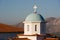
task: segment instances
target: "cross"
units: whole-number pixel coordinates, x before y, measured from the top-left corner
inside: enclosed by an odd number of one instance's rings
[[[37,6],[35,4],[33,8],[34,8],[34,13],[38,12],[37,11]]]

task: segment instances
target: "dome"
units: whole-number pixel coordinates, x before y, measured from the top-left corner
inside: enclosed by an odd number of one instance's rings
[[[33,13],[29,15],[28,15],[25,20],[26,21],[30,21],[34,22],[35,21],[39,21],[44,22],[45,21],[42,15]]]

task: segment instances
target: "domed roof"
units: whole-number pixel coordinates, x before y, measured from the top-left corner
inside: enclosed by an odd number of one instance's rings
[[[25,20],[26,21],[30,21],[34,22],[35,21],[39,21],[44,22],[45,21],[43,17],[41,16],[43,15],[33,13],[29,15],[28,15]]]

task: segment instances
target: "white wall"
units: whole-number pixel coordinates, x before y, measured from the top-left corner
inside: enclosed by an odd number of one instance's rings
[[[31,35],[32,33],[31,26],[33,25],[30,23],[24,23],[24,35]],[[27,25],[29,25],[29,31],[27,31]]]
[[[24,25],[24,35],[31,35],[36,34],[40,34],[40,22],[25,22]],[[27,31],[27,25],[29,25],[29,31]],[[35,25],[37,25],[37,31],[35,31]]]
[[[31,25],[32,31],[32,33],[35,34],[40,34],[40,22],[32,22],[32,27]],[[35,31],[35,25],[37,25],[37,31]]]
[[[46,26],[45,22],[24,22],[24,35],[28,35],[39,34],[40,35],[41,34],[45,34],[46,30]],[[29,25],[29,31],[27,31],[27,25]],[[37,25],[37,31],[35,31],[35,25]]]
[[[37,36],[18,36],[18,38],[27,38],[31,40],[37,40]]]

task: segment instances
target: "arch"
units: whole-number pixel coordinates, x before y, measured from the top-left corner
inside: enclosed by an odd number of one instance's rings
[[[35,25],[35,31],[37,31],[37,25]]]
[[[29,31],[29,25],[27,25],[27,31]]]

